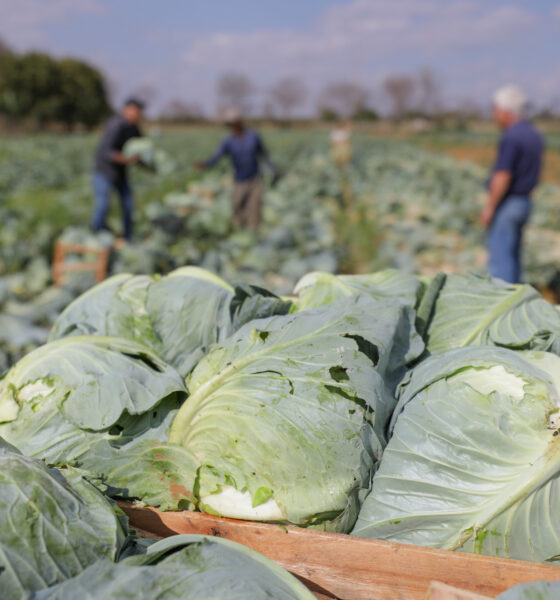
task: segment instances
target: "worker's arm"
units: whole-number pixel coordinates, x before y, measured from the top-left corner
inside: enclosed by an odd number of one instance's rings
[[[263,161],[274,175],[276,175],[277,171],[276,167],[270,158],[268,151],[260,136],[258,136],[257,141],[257,154]]]
[[[496,209],[507,193],[510,187],[512,179],[512,173],[508,171],[500,170],[494,172],[490,180],[487,201],[480,215],[480,222],[485,227],[489,226],[495,213]]]
[[[113,151],[110,155],[111,161],[117,164],[127,165],[132,164],[137,164],[140,160],[138,156],[133,156],[129,157],[125,156],[122,152],[118,151]]]
[[[200,161],[195,164],[196,168],[200,170],[208,169],[214,167],[228,152],[227,143],[226,139],[220,146],[213,156],[209,159],[205,161]]]

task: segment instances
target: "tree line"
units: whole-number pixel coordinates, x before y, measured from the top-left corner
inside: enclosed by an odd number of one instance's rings
[[[330,83],[323,89],[315,100],[317,116],[323,120],[351,119],[360,120],[375,120],[379,118],[378,100],[382,99],[389,114],[397,120],[412,116],[432,116],[442,110],[441,89],[441,82],[431,69],[425,68],[413,76],[399,75],[388,77],[381,83],[381,89],[376,93],[356,81],[341,81]],[[255,98],[259,90],[246,74],[232,72],[222,75],[217,82],[216,91],[218,102],[218,113],[226,107],[233,105],[239,108],[245,113],[272,119],[291,120],[297,110],[305,106],[311,95],[303,79],[294,76],[281,79],[264,92],[264,103],[260,106],[256,105]],[[204,117],[204,112],[201,106],[195,103],[174,99],[163,109],[163,119],[181,121],[198,120]]]
[[[12,51],[4,44],[0,42],[0,114],[9,119],[13,123],[31,123],[39,127],[54,122],[64,124],[69,130],[78,125],[88,128],[93,128],[109,115],[111,111],[106,87],[102,73],[87,63],[73,58],[56,59],[44,53],[34,52],[20,54]]]

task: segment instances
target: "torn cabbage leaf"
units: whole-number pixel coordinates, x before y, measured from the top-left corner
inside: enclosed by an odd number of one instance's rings
[[[394,399],[383,378],[423,352],[423,344],[414,329],[412,310],[399,304],[375,302],[363,295],[346,301],[295,314],[253,321],[211,351],[196,367],[187,382],[190,395],[175,417],[168,440],[185,448],[200,462],[197,483],[201,510],[239,518],[273,520],[344,531],[353,525],[362,496],[368,488],[372,470],[381,453],[387,423],[394,407]]]

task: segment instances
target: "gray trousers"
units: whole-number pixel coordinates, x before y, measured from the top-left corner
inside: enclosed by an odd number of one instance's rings
[[[236,228],[250,228],[256,231],[260,225],[262,208],[263,192],[263,183],[261,177],[258,176],[250,180],[235,182],[233,197],[233,211],[234,223]]]

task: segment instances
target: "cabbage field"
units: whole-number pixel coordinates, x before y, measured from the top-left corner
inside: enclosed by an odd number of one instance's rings
[[[92,234],[86,228],[92,206],[89,172],[94,136],[9,139],[0,156],[0,191],[3,195],[0,276],[0,360],[4,374],[0,382],[0,514],[7,525],[0,533],[0,587],[8,598],[73,598],[78,590],[93,590],[97,597],[137,597],[188,598],[203,598],[210,577],[227,598],[310,598],[297,580],[264,558],[231,543],[190,535],[153,543],[136,537],[113,502],[122,498],[164,510],[193,510],[241,519],[271,522],[460,551],[552,563],[560,557],[560,528],[555,520],[560,494],[560,312],[531,285],[510,285],[484,276],[484,236],[476,222],[485,170],[401,141],[356,136],[353,162],[341,171],[331,163],[325,132],[271,131],[265,136],[284,177],[266,193],[263,228],[258,234],[232,229],[228,166],[198,176],[191,165],[212,150],[219,132],[166,133],[157,138],[163,173],[133,172],[137,203],[135,240],[111,253],[108,279],[96,285],[86,273],[73,276],[62,288],[51,284],[52,245],[57,238],[98,248],[114,246],[112,233]],[[546,182],[538,190],[525,258],[526,279],[539,287],[557,274],[560,188]],[[117,233],[121,223],[115,210],[110,224]],[[187,579],[193,596],[182,596]]]
[[[160,133],[154,140],[159,152],[165,151],[169,159],[163,174],[154,175],[137,168],[132,171],[137,202],[135,242],[112,253],[109,273],[164,273],[185,265],[201,266],[232,282],[244,282],[287,294],[299,278],[309,271],[365,273],[384,268],[397,268],[409,273],[485,272],[484,236],[476,222],[486,170],[477,164],[459,162],[441,154],[426,151],[411,143],[355,135],[353,162],[341,173],[330,161],[327,131],[268,131],[264,136],[284,176],[276,187],[267,191],[262,230],[258,236],[232,228],[230,201],[231,182],[227,164],[202,175],[194,173],[193,162],[210,154],[223,132],[210,129]],[[71,299],[94,283],[93,277],[75,277],[63,288],[52,288],[51,263],[54,242],[57,238],[98,247],[111,246],[115,239],[110,235],[92,236],[87,229],[93,205],[90,172],[97,135],[55,136],[46,135],[7,139],[0,150],[0,209],[3,226],[0,232],[0,366],[9,366],[23,354],[46,340],[48,329],[61,310]],[[560,256],[560,187],[546,182],[539,188],[525,254],[526,280],[541,287],[554,278]],[[110,223],[116,234],[121,230],[116,197]]]
[[[233,518],[273,522],[460,551],[537,561],[556,561],[560,547],[560,531],[555,520],[560,484],[560,312],[529,285],[514,286],[475,275],[441,274],[417,277],[392,268],[362,275],[305,274],[287,298],[248,284],[234,286],[200,267],[183,267],[163,276],[117,274],[91,289],[68,305],[53,324],[48,342],[20,359],[6,374],[0,386],[0,437],[30,459],[40,460],[71,478],[79,476],[111,499],[127,499],[166,510],[190,509]]]

